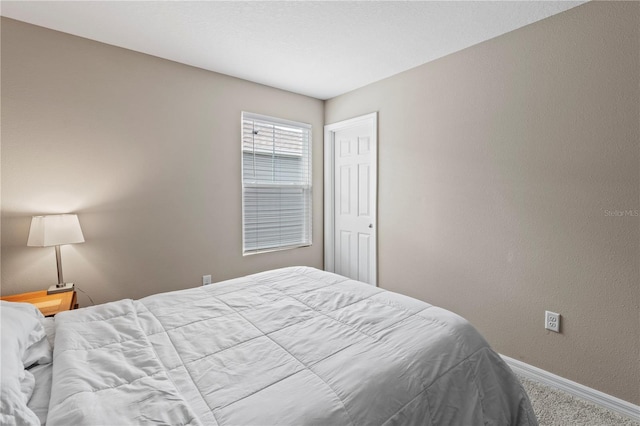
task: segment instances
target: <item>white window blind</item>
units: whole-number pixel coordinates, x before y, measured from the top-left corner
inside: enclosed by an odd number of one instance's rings
[[[243,112],[242,117],[242,166],[243,210],[243,253],[248,254],[311,245],[311,125]]]

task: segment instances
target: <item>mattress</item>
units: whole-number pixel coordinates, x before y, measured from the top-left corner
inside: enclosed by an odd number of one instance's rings
[[[511,370],[467,321],[451,312],[408,297],[312,268],[294,267],[260,273],[207,286],[151,296],[137,301],[124,300],[56,315],[52,391],[47,421],[48,425],[91,424],[272,425],[474,425],[478,424],[537,425],[528,397]]]

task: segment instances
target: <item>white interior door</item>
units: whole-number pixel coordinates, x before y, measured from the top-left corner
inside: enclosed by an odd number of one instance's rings
[[[377,152],[377,113],[325,126],[325,185],[330,185],[325,187],[325,204],[326,208],[325,215],[325,269],[376,286],[376,254],[377,240],[376,236]]]

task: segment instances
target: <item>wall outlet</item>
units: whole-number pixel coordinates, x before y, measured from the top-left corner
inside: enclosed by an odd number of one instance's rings
[[[212,280],[211,275],[203,275],[202,278],[202,283],[203,287],[205,285],[211,284]]]
[[[554,332],[560,333],[560,314],[548,311],[545,311],[545,328]]]

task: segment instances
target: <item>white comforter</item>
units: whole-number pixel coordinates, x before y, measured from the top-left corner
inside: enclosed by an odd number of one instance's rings
[[[48,418],[48,425],[200,424],[213,425],[465,425],[537,425],[527,394],[502,360],[468,322],[453,313],[401,295],[310,268],[296,267],[262,273],[204,287],[151,296],[137,301],[125,300],[56,315],[52,398]]]

